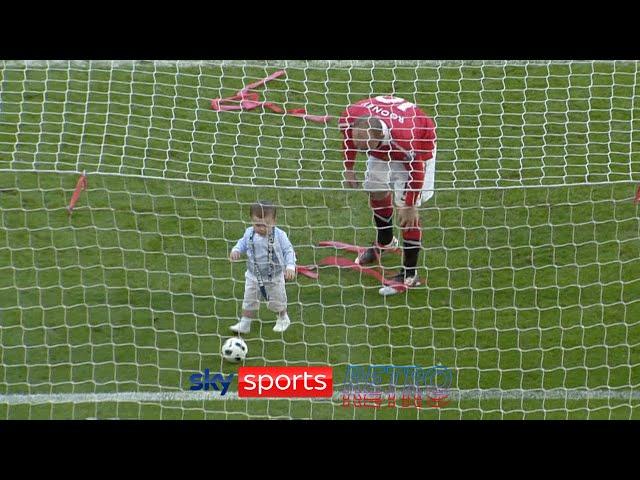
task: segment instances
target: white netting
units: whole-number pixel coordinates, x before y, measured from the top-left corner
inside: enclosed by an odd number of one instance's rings
[[[196,418],[292,418],[624,418],[637,417],[640,337],[639,222],[633,198],[640,175],[638,128],[638,61],[548,61],[437,62],[377,61],[29,62],[3,62],[0,71],[0,349],[0,418]],[[275,318],[263,308],[260,325],[247,339],[250,365],[331,364],[340,376],[348,364],[445,365],[454,372],[450,406],[444,409],[353,409],[328,401],[248,401],[189,393],[189,375],[206,369],[234,371],[219,360],[219,349],[240,312],[244,269],[227,261],[229,250],[247,225],[249,205],[257,198],[268,198],[279,205],[278,222],[292,240],[301,264],[315,264],[335,250],[317,248],[318,241],[331,240],[367,245],[375,235],[365,194],[343,188],[341,138],[334,119],[325,125],[260,108],[241,112],[212,112],[211,99],[231,96],[244,87],[281,69],[287,74],[257,89],[263,99],[287,109],[306,107],[308,114],[337,116],[352,102],[378,94],[394,94],[416,103],[435,118],[438,129],[437,194],[422,209],[424,237],[420,266],[429,286],[404,295],[381,299],[376,281],[355,272],[323,267],[317,281],[301,277],[287,287],[293,324],[283,338],[270,331]],[[89,185],[70,219],[65,212],[79,173],[86,169]],[[385,260],[387,268],[398,267],[398,257]]]

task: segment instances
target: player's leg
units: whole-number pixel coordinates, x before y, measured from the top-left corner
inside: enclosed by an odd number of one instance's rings
[[[356,259],[356,264],[365,265],[377,262],[382,252],[387,249],[397,247],[398,241],[393,235],[393,210],[392,195],[390,191],[390,171],[389,162],[385,162],[370,156],[367,164],[367,171],[365,175],[364,189],[369,192],[369,203],[372,210],[374,222],[377,230],[377,234],[376,241],[373,246],[365,251]]]
[[[403,251],[403,265],[400,272],[392,279],[398,282],[402,283],[408,287],[420,286],[420,282],[417,270],[420,252],[422,248],[422,232],[420,219],[418,219],[418,225],[414,227],[402,227]],[[435,158],[425,164],[425,180],[423,189],[415,204],[416,208],[433,196],[435,172]],[[405,185],[408,180],[408,172],[398,169],[392,174],[394,186],[394,199],[396,206],[400,206],[404,205],[404,199]],[[386,286],[380,289],[380,294],[385,295],[392,295],[400,292],[391,286]]]
[[[422,248],[422,230],[419,218],[417,226],[411,227],[401,227],[402,231],[402,239],[403,265],[400,272],[391,279],[410,287],[420,286],[420,283],[417,268],[420,252]],[[394,294],[399,292],[393,290],[393,287],[383,287],[380,291],[381,294],[386,295]]]
[[[269,299],[268,304],[269,309],[277,314],[277,318],[276,323],[273,329],[274,332],[284,332],[290,325],[290,319],[287,312],[287,299],[284,279],[281,281],[272,282],[266,285]]]
[[[393,235],[393,215],[392,196],[390,192],[370,192],[370,205],[372,209],[374,221],[377,231],[376,241],[373,246],[361,253],[356,260],[356,264],[365,265],[377,262],[380,256],[384,251],[398,246],[398,241]]]
[[[403,241],[403,261],[405,278],[404,283],[409,286],[415,286],[419,285],[419,278],[417,274],[417,268],[419,255],[422,248],[422,231],[420,218],[419,217],[417,227],[404,228],[402,233]],[[435,149],[433,159],[427,162],[425,166],[425,178],[422,190],[415,203],[416,208],[420,207],[423,203],[429,200],[434,195],[435,177]]]
[[[243,310],[242,315],[239,322],[230,327],[231,330],[237,333],[245,334],[250,332],[251,323],[257,316],[260,304],[260,293],[258,284],[255,280],[245,276],[245,288],[243,304],[242,306]]]

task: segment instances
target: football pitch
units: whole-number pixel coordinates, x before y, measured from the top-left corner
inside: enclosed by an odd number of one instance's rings
[[[640,176],[640,121],[637,62],[617,62],[495,65],[478,63],[360,66],[269,63],[263,66],[238,62],[204,64],[76,62],[29,65],[5,62],[0,65],[0,419],[254,419],[640,419],[640,221],[633,199]],[[227,254],[248,225],[248,205],[259,198],[278,204],[278,226],[289,234],[300,265],[317,264],[336,250],[316,247],[323,239],[368,245],[375,234],[365,192],[341,189],[341,136],[335,122],[321,125],[267,111],[215,112],[209,108],[211,98],[225,97],[282,67],[288,77],[262,88],[265,98],[287,108],[306,107],[310,113],[338,116],[347,105],[367,96],[392,93],[415,102],[434,117],[439,129],[435,195],[421,210],[424,249],[420,257],[421,275],[428,283],[405,294],[382,298],[376,280],[352,271],[321,266],[317,281],[301,276],[287,286],[291,326],[283,335],[271,332],[276,317],[263,306],[250,334],[244,336],[250,352],[244,365],[332,365],[338,379],[348,364],[445,365],[453,371],[452,400],[446,408],[345,408],[339,400],[135,399],[135,393],[188,392],[190,375],[205,370],[233,373],[238,367],[221,361],[220,348],[240,314],[244,283],[244,263],[230,264]],[[79,175],[85,169],[89,182],[71,218],[65,211]],[[399,257],[387,256],[384,265],[398,268]],[[360,156],[356,165],[362,180],[364,161]],[[615,394],[586,395],[586,390]]]

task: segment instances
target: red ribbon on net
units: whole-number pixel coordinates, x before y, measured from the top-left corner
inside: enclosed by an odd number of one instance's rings
[[[316,270],[316,266],[312,265],[307,265],[309,266],[296,266],[296,269],[297,273],[308,277],[313,279],[317,279],[319,277],[318,272],[314,271]]]
[[[213,111],[251,110],[260,107],[266,108],[276,113],[282,113],[320,123],[327,123],[332,117],[328,115],[321,116],[308,114],[304,108],[297,108],[286,111],[282,108],[272,102],[260,101],[259,93],[250,91],[271,81],[285,74],[283,69],[272,74],[265,78],[250,84],[237,92],[234,96],[223,98],[216,98],[211,100],[211,107]]]
[[[325,258],[320,261],[320,265],[327,266],[335,266],[339,268],[348,268],[354,270],[359,271],[376,279],[384,285],[392,286],[397,290],[401,292],[405,291],[408,287],[402,283],[385,278],[381,273],[372,268],[364,267],[344,257],[332,256]]]
[[[367,250],[370,247],[365,247],[349,244],[343,242],[335,241],[320,241],[318,245],[322,247],[333,247],[337,249],[343,249],[343,250],[359,254]],[[396,247],[386,249],[386,251],[394,253],[401,254],[400,248]]]
[[[86,190],[88,186],[87,181],[86,173],[84,170],[79,177],[74,191],[68,207],[67,208],[68,214],[71,215],[80,196],[82,191]]]

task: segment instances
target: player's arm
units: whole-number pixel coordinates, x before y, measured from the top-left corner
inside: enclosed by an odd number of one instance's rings
[[[359,187],[359,183],[356,178],[354,169],[357,151],[351,137],[351,127],[346,117],[346,113],[339,119],[339,127],[343,135],[343,146],[344,164],[345,172],[344,176],[348,186],[352,188],[355,188]]]
[[[399,221],[401,227],[406,227],[411,228],[419,226],[419,217],[416,205],[423,188],[425,173],[425,162],[432,161],[435,144],[435,137],[433,129],[424,128],[422,129],[416,129],[414,138],[411,142],[412,159],[409,165],[409,179],[407,183],[404,196],[405,200],[405,207],[399,209]]]
[[[424,183],[425,171],[425,163],[432,160],[435,146],[435,137],[433,129],[425,127],[417,131],[417,138],[411,141],[411,145],[413,156],[409,166],[410,175],[405,196],[405,204],[409,207],[413,207],[422,191]]]
[[[281,230],[278,230],[278,241],[280,245],[284,260],[285,264],[285,277],[287,280],[291,280],[295,278],[296,268],[296,259],[295,252],[292,245],[285,232]]]

